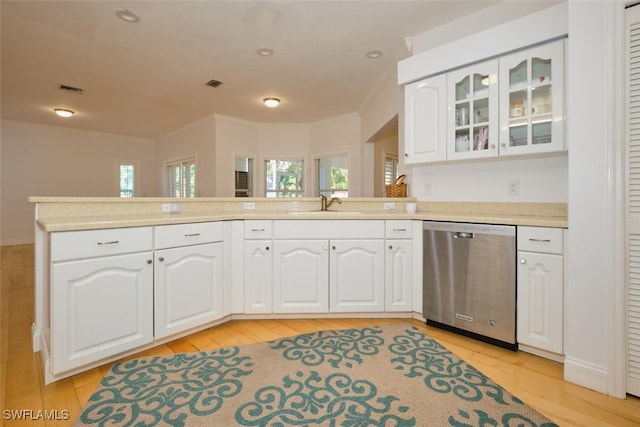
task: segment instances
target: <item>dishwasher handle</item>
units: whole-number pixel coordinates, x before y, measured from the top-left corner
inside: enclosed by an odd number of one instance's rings
[[[472,239],[475,238],[475,234],[470,232],[454,232],[453,235],[454,238]]]

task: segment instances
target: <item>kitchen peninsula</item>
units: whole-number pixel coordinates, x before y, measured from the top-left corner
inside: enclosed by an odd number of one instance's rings
[[[351,198],[322,212],[320,198],[282,199],[258,198],[200,198],[190,199],[144,198],[139,199],[30,197],[36,208],[35,320],[32,329],[34,351],[41,351],[47,383],[57,380],[156,345],[232,319],[302,317],[410,317],[422,319],[422,220],[434,220],[554,228],[567,228],[567,205],[555,203],[482,203],[420,202],[412,198]],[[417,203],[416,213],[406,213],[406,203]]]

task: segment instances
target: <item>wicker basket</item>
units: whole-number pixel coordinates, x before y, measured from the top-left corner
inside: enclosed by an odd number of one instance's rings
[[[389,197],[403,197],[403,198],[407,196],[407,184],[403,183],[403,182],[406,177],[407,176],[403,174],[398,177],[393,184],[386,185],[386,196]]]

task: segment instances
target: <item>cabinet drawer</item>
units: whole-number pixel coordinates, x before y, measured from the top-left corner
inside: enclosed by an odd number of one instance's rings
[[[244,222],[244,233],[245,239],[272,239],[272,220],[249,220]]]
[[[517,249],[520,251],[525,251],[545,253],[562,254],[563,252],[563,230],[559,228],[531,227],[519,227],[517,229]]]
[[[222,241],[224,235],[223,226],[223,222],[208,222],[204,223],[194,223],[174,225],[160,226],[155,227],[154,231],[155,239],[155,249],[167,248],[200,244]]]
[[[385,238],[399,239],[408,238],[406,239],[412,238],[412,232],[413,224],[411,220],[387,220],[385,226]]]
[[[153,250],[152,227],[135,227],[133,228],[125,228],[79,231],[55,232],[51,234],[51,262],[75,259],[98,257]]]
[[[334,238],[347,239],[359,239],[384,238],[384,220],[279,220],[274,222],[274,228],[273,235],[274,239],[330,239]]]

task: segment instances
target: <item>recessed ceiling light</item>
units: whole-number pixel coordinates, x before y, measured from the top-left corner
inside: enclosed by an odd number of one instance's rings
[[[134,23],[135,23],[140,21],[140,19],[136,14],[131,11],[127,9],[122,9],[115,12],[116,16],[117,16],[121,19],[127,22]]]
[[[74,113],[74,111],[66,109],[58,108],[54,109],[54,111],[58,116],[67,118],[72,116]]]
[[[382,52],[378,50],[373,50],[366,53],[366,57],[370,59],[376,59],[381,57],[382,56]]]
[[[274,53],[273,49],[267,48],[261,48],[257,50],[257,54],[261,56],[270,56],[274,54]]]
[[[268,107],[272,108],[277,107],[280,103],[281,102],[280,99],[272,97],[268,97],[263,99],[264,104]]]

